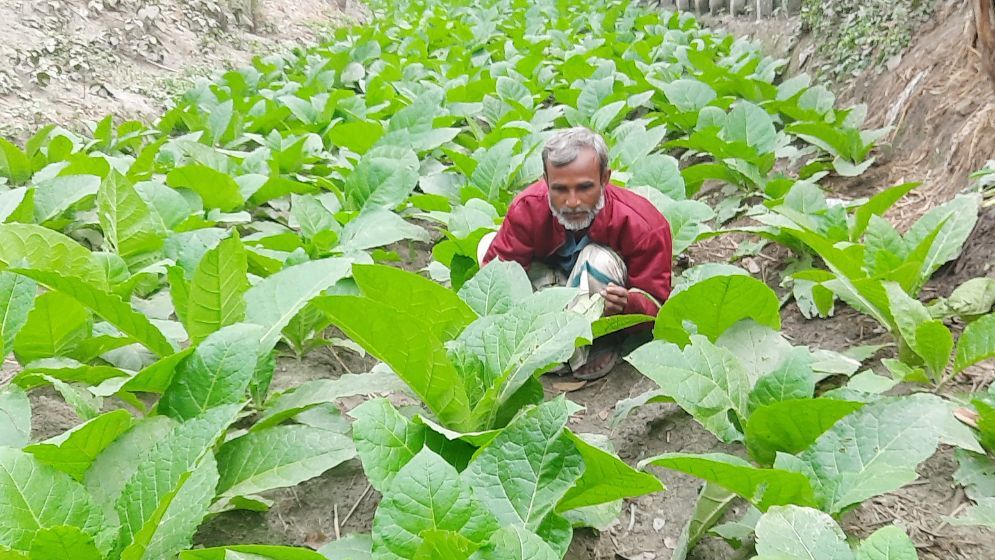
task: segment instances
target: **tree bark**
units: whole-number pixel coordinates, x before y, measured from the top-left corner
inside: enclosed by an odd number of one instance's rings
[[[995,0],[970,0],[974,12],[977,37],[977,45],[983,67],[992,83],[993,89],[995,89]]]
[[[758,21],[764,19],[770,18],[772,14],[773,10],[773,0],[756,0],[756,9],[755,14]]]
[[[784,8],[788,15],[795,15],[801,12],[801,0],[784,0],[783,4]]]

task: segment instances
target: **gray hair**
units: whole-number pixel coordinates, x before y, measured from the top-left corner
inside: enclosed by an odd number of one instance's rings
[[[565,166],[576,160],[582,149],[593,149],[598,157],[600,164],[600,173],[602,177],[608,171],[608,149],[604,139],[601,135],[584,127],[576,127],[555,132],[548,140],[542,151],[543,170],[545,174],[548,165],[559,167]]]

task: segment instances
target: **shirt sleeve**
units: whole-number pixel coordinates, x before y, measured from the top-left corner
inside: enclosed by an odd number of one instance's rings
[[[511,205],[495,238],[485,255],[481,266],[485,265],[495,258],[502,261],[515,261],[527,270],[534,259],[534,244],[532,243],[531,220],[527,211],[520,202],[517,201]]]
[[[659,312],[660,305],[668,299],[671,291],[672,261],[672,239],[669,225],[665,221],[661,226],[640,241],[628,259],[627,265],[629,273],[629,293],[626,306],[623,312],[627,314],[644,314],[654,316]],[[632,291],[633,288],[641,291]]]

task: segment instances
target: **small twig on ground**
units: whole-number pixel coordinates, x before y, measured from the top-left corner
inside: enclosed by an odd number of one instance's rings
[[[635,526],[636,506],[633,502],[630,506],[630,516],[629,523],[627,528],[627,532],[631,532]]]
[[[333,346],[328,346],[329,351],[338,364],[344,369],[346,373],[353,374],[354,373],[344,362],[338,355]]]
[[[335,539],[338,540],[340,539],[340,527],[338,511],[338,504],[336,503],[333,507],[333,518]]]
[[[343,525],[347,523],[360,504],[370,492],[372,485],[368,483],[364,491],[353,505],[344,518],[342,522]]]
[[[951,512],[947,517],[952,518],[957,517],[963,510],[967,508],[969,504],[966,502],[962,502],[955,508]],[[944,519],[937,527],[935,530],[939,531],[945,528],[948,524],[948,520]]]
[[[145,58],[144,60],[150,64],[158,68],[174,73],[179,73],[179,70],[170,67],[150,59]]]

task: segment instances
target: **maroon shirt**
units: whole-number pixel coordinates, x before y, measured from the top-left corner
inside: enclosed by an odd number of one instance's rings
[[[635,288],[646,292],[662,303],[668,298],[671,290],[672,254],[672,241],[669,223],[651,203],[640,195],[608,183],[605,189],[605,205],[595,218],[588,231],[591,242],[610,247],[618,253],[627,266],[629,278],[628,288]],[[553,255],[565,243],[567,232],[550,211],[547,185],[543,179],[522,191],[512,203],[495,239],[484,257],[484,265],[495,258],[505,261],[515,261],[527,269],[535,261],[542,261]],[[639,292],[630,292],[624,314],[639,313],[656,316],[660,306]]]

